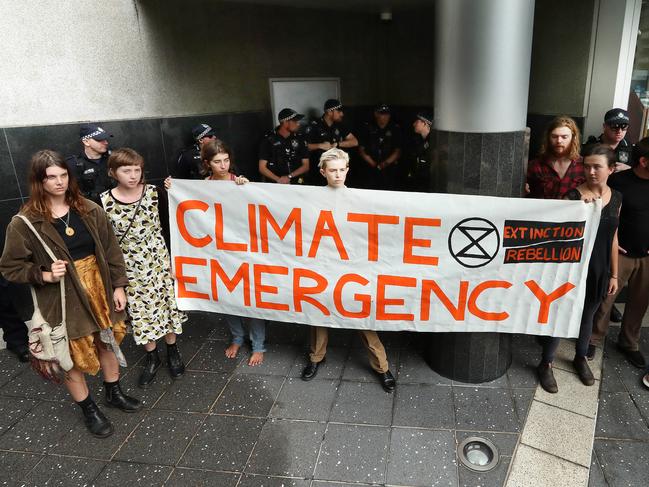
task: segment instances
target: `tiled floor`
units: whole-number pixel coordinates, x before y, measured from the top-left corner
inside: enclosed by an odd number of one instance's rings
[[[86,433],[79,412],[62,388],[46,383],[4,351],[0,355],[0,485],[143,485],[243,487],[340,487],[377,485],[416,486],[499,486],[503,483],[537,384],[526,353],[539,354],[532,337],[514,337],[517,357],[506,377],[480,386],[455,383],[432,372],[424,362],[409,333],[382,333],[398,386],[395,394],[384,393],[368,365],[366,353],[354,331],[332,330],[327,359],[313,382],[298,379],[304,363],[307,327],[273,323],[268,326],[268,354],[262,367],[247,367],[247,351],[233,362],[222,355],[228,335],[224,323],[214,316],[194,313],[179,343],[189,369],[182,379],[173,383],[162,368],[155,384],[144,392],[135,386],[142,354],[128,339],[124,348],[130,364],[122,379],[131,394],[144,400],[145,410],[133,415],[103,408],[115,424],[115,434],[107,439],[94,439]],[[456,462],[455,448],[466,436],[485,436],[497,446],[502,458],[497,468],[485,474],[475,474]],[[101,399],[101,380],[90,380],[94,397]]]

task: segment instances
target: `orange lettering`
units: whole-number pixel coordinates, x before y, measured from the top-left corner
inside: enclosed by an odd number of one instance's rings
[[[239,243],[225,242],[223,235],[223,215],[222,206],[219,202],[214,204],[215,212],[215,227],[216,247],[218,250],[247,252],[247,245],[243,243]]]
[[[326,290],[328,286],[328,282],[326,278],[320,274],[309,269],[295,268],[293,276],[293,287],[294,307],[297,312],[302,312],[302,301],[306,302],[317,308],[326,316],[330,315],[329,310],[321,303],[312,297],[308,296],[310,294],[320,294]],[[300,282],[302,277],[314,280],[316,284],[312,286],[302,286]]]
[[[384,275],[379,275],[377,279],[377,305],[376,320],[393,320],[414,321],[414,314],[406,313],[389,313],[385,311],[386,306],[403,306],[405,303],[405,299],[397,298],[390,299],[385,297],[385,290],[386,286],[416,287],[417,283],[417,279],[412,277],[408,277]]]
[[[471,293],[468,302],[468,310],[475,316],[486,321],[502,321],[508,318],[509,314],[506,312],[490,312],[480,309],[477,304],[477,301],[480,296],[485,290],[493,288],[503,288],[508,289],[513,285],[506,281],[490,280],[481,283],[476,286]]]
[[[178,204],[176,212],[176,218],[178,229],[183,239],[191,245],[198,248],[204,247],[212,241],[211,237],[206,235],[200,238],[192,236],[188,231],[185,222],[185,213],[190,210],[200,210],[204,212],[209,208],[208,204],[199,200],[185,200]]]
[[[379,243],[378,239],[379,227],[380,224],[390,224],[394,225],[399,223],[399,217],[391,215],[382,215],[358,213],[348,213],[347,220],[351,222],[367,223],[368,229],[368,261],[378,261],[378,251]]]
[[[259,210],[260,232],[262,252],[268,254],[268,222],[274,230],[277,236],[282,240],[285,238],[292,225],[295,225],[295,256],[302,256],[302,237],[301,212],[301,208],[293,208],[286,220],[284,224],[281,228],[268,209],[265,205],[260,205]]]
[[[209,299],[209,295],[205,293],[201,293],[194,291],[187,290],[186,284],[197,284],[197,277],[193,276],[186,276],[183,272],[183,265],[195,265],[206,266],[207,262],[206,259],[193,258],[191,257],[176,256],[174,260],[174,265],[177,283],[178,283],[178,298],[185,298]]]
[[[349,311],[343,307],[342,296],[343,289],[346,284],[351,282],[360,284],[363,286],[369,285],[369,281],[363,277],[357,274],[344,274],[338,281],[334,289],[334,302],[336,309],[343,317],[352,318],[366,318],[370,316],[371,306],[371,296],[366,294],[354,294],[354,299],[362,304],[360,311],[356,312]]]
[[[323,236],[330,237],[334,240],[335,245],[342,260],[348,260],[349,258],[337,228],[331,211],[321,210],[314,232],[311,246],[309,250],[308,257],[313,258],[316,256],[319,247],[320,241]]]
[[[266,285],[262,284],[262,276],[264,273],[269,274],[288,275],[288,268],[283,266],[261,265],[255,264],[253,267],[255,294],[255,301],[258,308],[279,310],[288,312],[289,308],[288,304],[263,301],[262,297],[262,293],[274,294],[278,294],[278,288],[275,286]]]
[[[525,281],[525,285],[531,290],[535,297],[539,300],[540,304],[539,314],[537,319],[538,323],[547,324],[549,317],[549,308],[553,301],[563,296],[575,287],[572,283],[568,282],[564,284],[549,294],[546,294],[544,290],[533,280]]]
[[[450,313],[456,321],[464,321],[465,313],[467,298],[467,294],[469,283],[468,281],[460,281],[459,293],[457,306],[454,306],[446,294],[444,293],[436,282],[432,280],[422,280],[421,305],[421,321],[428,321],[430,316],[430,304],[431,290]]]
[[[441,220],[437,218],[424,218],[406,217],[404,228],[404,249],[403,262],[411,264],[422,264],[438,266],[438,257],[413,255],[413,247],[418,247],[431,248],[431,240],[427,239],[415,239],[413,235],[413,227],[418,226],[439,227],[441,224]]]
[[[258,252],[257,224],[256,221],[255,204],[248,204],[248,224],[250,240],[250,252]]]
[[[213,259],[210,259],[211,276],[212,298],[214,301],[218,301],[217,275],[223,283],[228,291],[232,293],[236,287],[241,282],[243,282],[244,304],[246,306],[250,306],[250,290],[249,267],[249,263],[242,263],[237,270],[232,278],[229,278],[217,260]]]

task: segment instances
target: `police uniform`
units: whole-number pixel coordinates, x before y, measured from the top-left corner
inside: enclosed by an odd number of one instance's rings
[[[309,152],[305,138],[301,134],[291,133],[287,138],[280,135],[277,128],[265,134],[261,143],[259,153],[259,160],[267,160],[266,168],[278,177],[287,176],[294,171],[302,166],[302,159],[309,159]],[[304,184],[306,174],[291,178],[291,184]]]
[[[397,149],[401,149],[401,129],[399,125],[390,120],[386,126],[382,128],[375,122],[369,122],[364,125],[360,144],[365,152],[378,164],[385,160]],[[364,163],[364,169],[366,186],[373,188],[393,189],[397,178],[397,160],[383,169],[373,168]]]
[[[617,162],[623,163],[631,166],[631,154],[633,146],[624,138],[619,142],[617,146],[614,150]],[[597,143],[606,144],[603,140],[603,134],[598,137],[591,136],[587,139],[585,146]]]
[[[89,159],[83,150],[80,154],[68,157],[66,161],[74,173],[83,196],[101,205],[99,194],[115,187],[115,182],[108,175],[108,166],[107,161],[111,151],[106,152],[98,159]]]
[[[188,179],[203,179],[207,176],[202,163],[200,153],[200,149],[198,144],[194,144],[181,150],[176,161],[175,167],[172,169],[171,174],[173,178]]]
[[[318,144],[326,142],[333,144],[337,144],[346,139],[351,132],[343,123],[335,122],[330,126],[321,118],[311,122],[307,127],[305,134],[308,144]],[[324,151],[319,149],[310,152],[310,176],[312,184],[323,184],[322,178],[319,172],[318,164],[321,156]]]

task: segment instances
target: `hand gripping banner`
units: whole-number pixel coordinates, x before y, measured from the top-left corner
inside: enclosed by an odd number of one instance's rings
[[[463,195],[411,193],[254,183],[239,186],[229,181],[199,181],[175,180],[169,195],[172,257],[179,308],[256,317],[271,320],[343,328],[440,332],[498,332],[578,337],[589,260],[600,217],[601,203],[507,198]]]

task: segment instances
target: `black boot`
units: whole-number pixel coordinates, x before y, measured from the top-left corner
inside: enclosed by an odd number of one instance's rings
[[[144,369],[141,374],[138,380],[138,386],[142,388],[148,387],[155,377],[158,370],[162,364],[162,363],[158,355],[157,349],[147,352],[144,365]]]
[[[106,405],[120,409],[121,411],[130,413],[138,411],[142,407],[142,403],[138,400],[124,394],[120,387],[119,380],[111,383],[104,382],[105,391]]]
[[[184,374],[185,368],[182,358],[178,349],[176,343],[172,344],[167,344],[167,350],[168,356],[167,356],[169,371],[172,378],[175,379],[180,378]]]
[[[93,400],[89,394],[86,399],[77,403],[80,407],[84,416],[84,423],[91,434],[96,437],[103,438],[110,436],[113,432],[113,426],[103,413],[99,409],[95,402]]]

